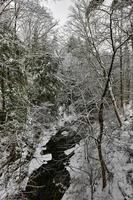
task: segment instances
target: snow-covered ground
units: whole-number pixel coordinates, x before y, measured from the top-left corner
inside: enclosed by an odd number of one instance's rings
[[[0,200],[5,200],[9,199],[13,200],[18,192],[25,189],[28,179],[28,178],[32,173],[33,171],[37,169],[43,164],[52,159],[51,154],[43,155],[41,153],[45,148],[46,143],[50,140],[51,136],[55,134],[58,128],[62,127],[67,123],[71,123],[71,121],[75,120],[75,115],[71,114],[71,115],[64,113],[63,112],[62,108],[60,108],[59,113],[59,118],[57,122],[49,124],[49,128],[45,128],[42,126],[41,128],[42,132],[40,136],[37,140],[35,139],[34,138],[34,132],[33,128],[29,128],[29,133],[28,130],[25,136],[26,140],[27,140],[26,143],[29,142],[32,148],[30,149],[24,144],[22,144],[23,148],[22,151],[22,155],[21,159],[16,161],[10,165],[5,166],[1,169],[0,184]],[[26,160],[28,158],[26,158],[30,151],[34,152],[32,157],[33,157],[30,161]],[[3,159],[0,161],[5,162],[6,162],[6,157],[9,155],[6,155],[6,151],[5,150],[2,156]],[[5,143],[7,144],[8,139],[7,137],[3,137],[1,141],[1,143]],[[25,178],[21,180],[21,174],[25,176]],[[32,123],[32,118],[30,122],[32,127],[33,126]],[[20,163],[24,163],[22,167]]]
[[[62,200],[102,200],[133,200],[133,135],[132,124],[133,122],[131,106],[129,105],[125,107],[125,122],[124,120],[122,128],[114,131],[109,135],[110,141],[107,145],[108,140],[106,138],[103,144],[103,151],[105,155],[105,159],[108,168],[112,175],[111,177],[108,177],[108,184],[106,188],[102,191],[101,183],[101,179],[98,175],[96,179],[93,179],[94,183],[93,188],[93,194],[91,193],[90,174],[91,170],[90,165],[92,166],[93,176],[96,175],[96,169],[95,165],[97,156],[97,152],[95,150],[93,155],[94,159],[93,158],[87,163],[86,159],[85,150],[85,140],[82,140],[79,146],[76,146],[75,151],[75,155],[71,158],[69,170],[71,175],[71,185],[65,194]],[[100,169],[100,165],[98,164]],[[93,164],[94,161],[94,166]],[[100,170],[99,172],[100,175]]]
[[[65,152],[67,154],[74,150],[75,154],[70,160],[70,165],[66,167],[69,171],[71,176],[71,184],[69,188],[66,192],[62,199],[63,200],[128,200],[133,200],[133,138],[132,123],[133,119],[132,116],[131,107],[127,106],[125,110],[125,120],[121,129],[118,128],[104,137],[103,146],[103,150],[104,156],[107,166],[109,170],[113,176],[108,177],[108,184],[104,191],[102,191],[101,182],[100,171],[100,167],[98,159],[96,146],[94,140],[88,137],[84,139],[72,149]],[[35,151],[33,155],[33,159],[28,163],[24,163],[23,167],[21,166],[16,169],[17,164],[19,164],[19,160],[18,160],[10,166],[6,167],[1,171],[0,184],[0,200],[14,199],[13,195],[19,191],[24,189],[28,181],[28,177],[33,171],[41,166],[45,162],[52,159],[51,154],[45,155],[41,155],[41,151],[44,149],[46,144],[49,140],[51,136],[57,131],[56,128],[61,127],[67,122],[76,121],[76,116],[72,114],[71,115],[63,114],[63,110],[60,110],[60,116],[57,126],[53,125],[48,128],[50,129],[44,129],[43,133],[40,137],[36,146]],[[20,181],[20,170],[22,174],[27,173],[24,179]],[[23,160],[26,156],[27,152],[26,146],[23,153]],[[94,132],[97,132],[98,128],[97,126]],[[8,178],[7,174],[11,175]]]

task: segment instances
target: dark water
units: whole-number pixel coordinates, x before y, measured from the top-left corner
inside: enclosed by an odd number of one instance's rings
[[[46,148],[47,149],[42,152],[43,155],[48,154],[52,154],[52,160],[47,162],[47,164],[44,164],[32,173],[27,184],[26,191],[26,197],[30,200],[58,200],[62,199],[63,196],[67,189],[69,188],[70,184],[70,175],[66,168],[67,165],[69,165],[69,160],[74,154],[74,152],[72,152],[68,155],[67,155],[63,152],[69,149],[70,149],[76,145],[81,140],[80,136],[76,134],[76,132],[71,130],[68,128],[62,128],[53,136],[52,136],[48,143],[46,144]],[[63,135],[64,131],[66,133],[67,131],[68,135]]]

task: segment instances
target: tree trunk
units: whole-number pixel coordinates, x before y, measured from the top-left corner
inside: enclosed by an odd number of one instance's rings
[[[111,98],[112,103],[114,108],[115,113],[120,127],[122,126],[122,123],[119,112],[115,98],[113,93],[112,88],[109,82],[109,91]]]
[[[1,78],[0,76],[1,80],[1,89],[2,103],[2,112],[4,113],[6,109],[6,105],[5,94],[5,79],[4,81],[5,73],[4,75],[5,71],[4,73],[4,68],[5,67],[1,66],[2,70],[1,68],[2,72],[1,70]]]
[[[130,74],[129,70],[130,72],[130,62],[129,51],[128,46],[126,43],[125,50],[125,63],[124,78],[125,79],[124,83],[125,81],[124,86],[125,86],[124,89],[125,103],[129,104],[127,103],[129,103],[130,93],[130,77],[129,72]]]
[[[103,104],[104,106],[103,102],[103,98],[100,106],[99,115],[100,132],[100,133],[97,140],[97,146],[99,159],[101,167],[102,181],[102,189],[104,189],[106,187],[107,183],[106,171],[106,167],[105,167],[106,165],[103,158],[102,149],[102,145],[103,131],[104,127],[103,120],[104,122],[103,117]]]
[[[123,89],[124,91],[123,84],[123,63],[122,50],[122,46],[120,49],[120,102],[121,108],[124,114],[124,107],[123,96],[124,98]]]
[[[98,142],[97,149],[98,147],[98,152],[100,164],[101,166],[102,180],[102,189],[104,189],[106,187],[107,183],[107,179],[106,175],[107,177],[105,164],[102,153],[102,147],[100,142]]]
[[[113,53],[111,62],[110,67],[108,74],[108,76],[105,86],[101,99],[100,107],[99,112],[99,116],[98,114],[99,119],[100,131],[99,135],[97,139],[98,143],[98,153],[101,166],[102,176],[102,189],[104,189],[105,188],[107,184],[106,169],[105,164],[102,153],[102,147],[101,147],[103,135],[104,129],[103,111],[104,99],[108,90],[109,85],[110,81],[111,73],[112,71],[115,58],[116,51],[113,52],[115,53]]]

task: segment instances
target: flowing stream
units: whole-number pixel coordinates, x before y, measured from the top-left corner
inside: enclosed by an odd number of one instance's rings
[[[68,155],[65,154],[65,151],[70,149],[74,147],[81,139],[81,137],[74,131],[69,128],[61,128],[61,129],[57,131],[57,133],[53,136],[51,138],[46,145],[45,148],[42,153],[43,155],[50,154],[52,155],[52,160],[48,161],[47,164],[45,164],[41,165],[38,169],[33,172],[29,178],[26,189],[26,197],[30,200],[61,200],[64,194],[69,187],[70,185],[70,176],[69,172],[66,168],[67,165],[69,165],[69,159],[74,155],[74,151],[73,151]]]

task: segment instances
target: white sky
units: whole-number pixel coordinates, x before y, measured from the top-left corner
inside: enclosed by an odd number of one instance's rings
[[[74,3],[73,4],[74,0],[46,0],[48,1],[41,0],[43,3],[43,1],[46,3],[44,3],[50,10],[51,11],[54,18],[60,21],[59,25],[60,23],[60,25],[64,25],[67,20],[67,18],[70,12],[70,8]],[[113,1],[111,0],[105,0],[104,4],[107,5],[108,5]]]
[[[67,19],[69,12],[70,12],[69,9],[72,4],[72,0],[58,0],[54,2],[53,0],[49,0],[46,4],[47,8],[48,6],[49,8],[53,14],[53,17],[58,20],[60,20],[60,24],[63,25],[64,25]]]

